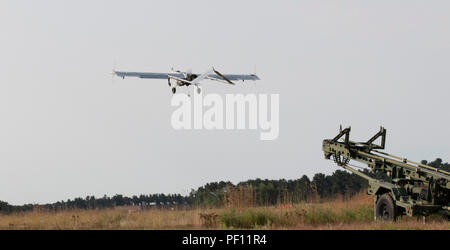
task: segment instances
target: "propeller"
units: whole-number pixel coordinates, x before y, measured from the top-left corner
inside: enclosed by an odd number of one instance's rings
[[[113,86],[115,82],[114,83],[114,79],[116,74],[116,63],[114,60],[113,64],[113,68],[111,74],[111,80]]]

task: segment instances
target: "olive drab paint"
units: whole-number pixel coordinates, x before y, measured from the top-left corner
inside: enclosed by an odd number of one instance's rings
[[[382,126],[379,132],[366,142],[354,142],[349,139],[351,127],[341,130],[335,138],[324,140],[322,148],[326,159],[333,159],[337,165],[359,176],[368,180],[368,194],[374,195],[374,216],[376,220],[380,219],[390,221],[396,220],[398,216],[405,215],[409,216],[422,215],[425,219],[428,215],[438,213],[449,218],[450,216],[450,173],[446,171],[416,162],[380,151],[385,148],[386,134],[386,130]],[[350,159],[367,165],[373,173],[380,173],[386,176],[383,180],[370,177],[369,175],[355,169],[355,166],[349,164]],[[381,138],[381,144],[375,144],[374,142]]]

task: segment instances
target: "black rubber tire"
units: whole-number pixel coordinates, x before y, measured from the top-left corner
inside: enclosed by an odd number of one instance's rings
[[[397,217],[397,210],[394,201],[392,197],[389,193],[384,193],[386,194],[381,195],[376,204],[376,209],[375,213],[376,217],[376,220],[385,221],[396,221]]]
[[[172,88],[172,93],[175,94],[176,92],[176,88]]]

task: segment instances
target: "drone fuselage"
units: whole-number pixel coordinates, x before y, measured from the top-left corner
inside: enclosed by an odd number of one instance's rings
[[[185,78],[183,79],[190,82],[191,82],[197,78],[198,76],[195,74],[187,74]],[[185,86],[187,87],[191,85],[190,83],[178,80],[176,82],[178,87],[179,86]]]

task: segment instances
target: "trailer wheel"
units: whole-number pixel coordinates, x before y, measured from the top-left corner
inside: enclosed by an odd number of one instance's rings
[[[386,194],[381,195],[376,204],[376,212],[375,210],[377,220],[388,221],[394,221],[397,219],[396,208],[394,201],[389,193],[384,193]]]

